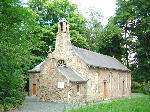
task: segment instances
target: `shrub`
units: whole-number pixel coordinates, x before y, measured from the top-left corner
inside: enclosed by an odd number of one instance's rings
[[[132,83],[131,88],[134,89],[139,89],[143,86],[141,84],[135,81],[132,81]]]
[[[142,90],[144,94],[149,95],[150,95],[150,82],[146,83],[144,83]]]
[[[142,84],[138,83],[139,82],[132,81],[131,90],[133,93],[143,93],[142,88]]]
[[[0,112],[3,112],[4,110],[2,105],[0,103]]]

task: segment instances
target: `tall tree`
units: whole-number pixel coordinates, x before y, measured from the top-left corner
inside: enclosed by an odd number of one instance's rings
[[[124,61],[122,60],[124,57],[124,41],[122,33],[122,31],[119,27],[119,26],[114,24],[114,18],[110,18],[109,21],[109,22],[106,26],[102,31],[99,36],[98,43],[98,49],[99,47],[98,52],[99,52],[103,54],[104,54],[115,57],[116,58],[121,61]]]
[[[134,64],[136,64],[136,67],[133,72],[133,75],[132,75],[136,81],[146,81],[150,80],[150,75],[149,77],[150,71],[150,45],[149,35],[150,33],[150,23],[149,25],[150,17],[150,3],[149,1],[141,0],[126,0],[128,1],[122,0],[118,0],[118,4],[117,2],[118,7],[116,11],[116,21],[124,31],[127,36],[128,34],[127,39],[130,40],[131,40],[132,44],[130,44],[132,50],[135,54],[134,59],[135,57]],[[126,43],[126,44],[130,45],[127,43]]]
[[[84,38],[82,34],[84,30],[83,30],[85,26],[85,19],[81,14],[77,12],[77,6],[69,1],[70,0],[54,0],[50,2],[49,0],[30,0],[29,5],[29,6],[39,17],[36,21],[39,26],[40,24],[41,29],[37,34],[39,33],[42,34],[40,37],[41,40],[47,43],[46,44],[46,45],[43,49],[44,54],[43,54],[37,50],[37,51],[34,52],[34,54],[43,56],[44,58],[47,54],[49,44],[50,45],[52,46],[52,50],[54,50],[56,38],[57,30],[57,24],[61,18],[66,18],[70,23],[70,29],[71,39],[72,43],[78,47],[87,48],[88,44],[86,43],[86,39]]]
[[[103,29],[103,27],[101,23],[101,21],[103,17],[101,13],[99,12],[101,11],[96,11],[92,9],[89,9],[88,14],[89,12],[89,17],[86,22],[86,26],[84,32],[84,34],[89,46],[88,45],[88,49],[92,51],[96,51],[97,53],[98,49],[97,44],[97,39],[98,39],[100,34]]]
[[[103,17],[100,12],[101,11],[95,11],[91,9],[90,10],[90,15],[88,20],[87,20],[85,33],[84,33],[86,38],[87,38],[88,45],[89,45],[88,49],[94,51],[111,56],[115,57],[116,58],[121,61],[123,61],[125,49],[124,48],[124,40],[122,35],[122,31],[119,27],[119,26],[114,23],[114,18],[110,18],[108,23],[104,29],[102,25],[101,26],[101,21]]]
[[[35,44],[32,43],[38,43],[39,41],[34,38],[30,34],[34,29],[36,24],[32,21],[34,21],[34,17],[32,13],[25,8],[21,6],[21,2],[18,0],[2,0],[4,1],[0,1],[0,104],[4,105],[5,110],[8,106],[15,106],[22,102],[22,101],[24,97],[23,91],[23,87],[25,83],[23,79],[24,79],[24,75],[22,75],[26,73],[29,68],[32,60],[34,61],[35,56],[31,54],[30,50],[35,48]]]

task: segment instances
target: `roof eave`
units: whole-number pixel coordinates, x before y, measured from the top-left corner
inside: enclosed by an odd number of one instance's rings
[[[71,83],[87,83],[87,80],[83,81],[72,81],[70,80]]]
[[[104,69],[115,70],[117,70],[127,72],[131,72],[131,70],[130,69],[126,70],[113,68],[105,68],[107,67],[96,66],[88,64],[90,68],[91,67]]]
[[[40,73],[40,71],[30,71],[30,70],[27,72],[32,73]]]

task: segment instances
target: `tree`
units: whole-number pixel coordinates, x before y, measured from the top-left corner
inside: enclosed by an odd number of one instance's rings
[[[105,28],[101,25],[101,20],[103,16],[101,15],[100,11],[95,11],[91,9],[90,10],[90,16],[88,20],[87,21],[85,32],[85,36],[87,39],[88,45],[89,45],[88,49],[94,51],[107,55],[112,56],[116,58],[121,61],[124,57],[124,51],[125,53],[124,44],[124,40],[122,34],[122,30],[120,29],[118,25],[115,25],[114,20],[114,18],[111,18],[110,17],[109,22]]]
[[[56,38],[57,30],[57,24],[61,18],[66,18],[70,23],[70,29],[71,39],[72,43],[78,47],[87,48],[88,44],[86,43],[86,39],[82,36],[84,30],[83,30],[85,26],[85,19],[81,14],[77,12],[77,7],[74,3],[73,5],[69,0],[55,0],[50,2],[49,0],[31,0],[29,3],[29,7],[39,16],[36,20],[37,24],[40,25],[40,32],[38,32],[37,35],[40,33],[41,35],[39,38],[47,44],[44,45],[46,46],[42,48],[42,52],[37,50],[33,52],[35,55],[45,57],[47,56],[48,46],[50,45],[52,46],[52,50],[54,50]]]
[[[122,0],[118,0],[118,7],[116,11],[116,22],[124,31],[127,36],[128,34],[128,38],[126,35],[127,38],[131,40],[132,44],[130,45],[132,49],[132,50],[135,54],[134,59],[135,57],[134,63],[132,63],[136,65],[132,75],[135,80],[140,82],[142,81],[146,81],[150,80],[149,73],[150,75],[150,52],[149,54],[150,48],[150,42],[149,38],[150,30],[150,23],[149,25],[150,17],[150,11],[149,6],[150,8],[150,3],[149,1],[141,0],[130,0],[126,1]],[[128,42],[127,44],[129,45]]]
[[[89,46],[88,45],[88,49],[92,51],[96,51],[97,53],[98,49],[97,44],[98,43],[97,41],[102,30],[103,30],[103,26],[101,25],[101,21],[103,17],[101,13],[99,12],[101,11],[95,11],[91,9],[89,9],[89,17],[86,22],[86,26],[84,32],[85,30],[84,35],[87,41]]]
[[[100,52],[100,53],[114,57],[119,60],[120,60],[121,62],[124,57],[124,40],[122,35],[122,31],[119,27],[119,26],[114,24],[114,18],[110,18],[109,21],[109,22],[106,26],[102,31],[99,36],[98,43],[98,48],[99,46],[98,52]]]
[[[31,60],[34,61],[36,57],[35,56],[31,54],[31,49],[34,49],[37,45],[33,43],[39,43],[39,40],[35,38],[31,38],[33,37],[30,33],[34,30],[36,24],[34,22],[34,16],[30,11],[25,8],[21,6],[21,2],[18,0],[5,0],[0,2],[0,104],[2,104],[5,110],[10,106],[16,106],[20,104],[23,101],[24,97],[24,92],[23,88],[25,84],[24,75],[27,71],[29,68],[31,64]]]

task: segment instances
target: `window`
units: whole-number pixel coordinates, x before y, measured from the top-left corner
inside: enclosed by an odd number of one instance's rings
[[[78,94],[80,92],[80,88],[78,84],[77,86],[77,90]]]
[[[80,95],[81,93],[81,84],[77,84],[77,95]]]
[[[58,82],[58,88],[64,88],[64,82]]]
[[[66,64],[64,60],[60,60],[57,62],[57,66],[66,66]]]

